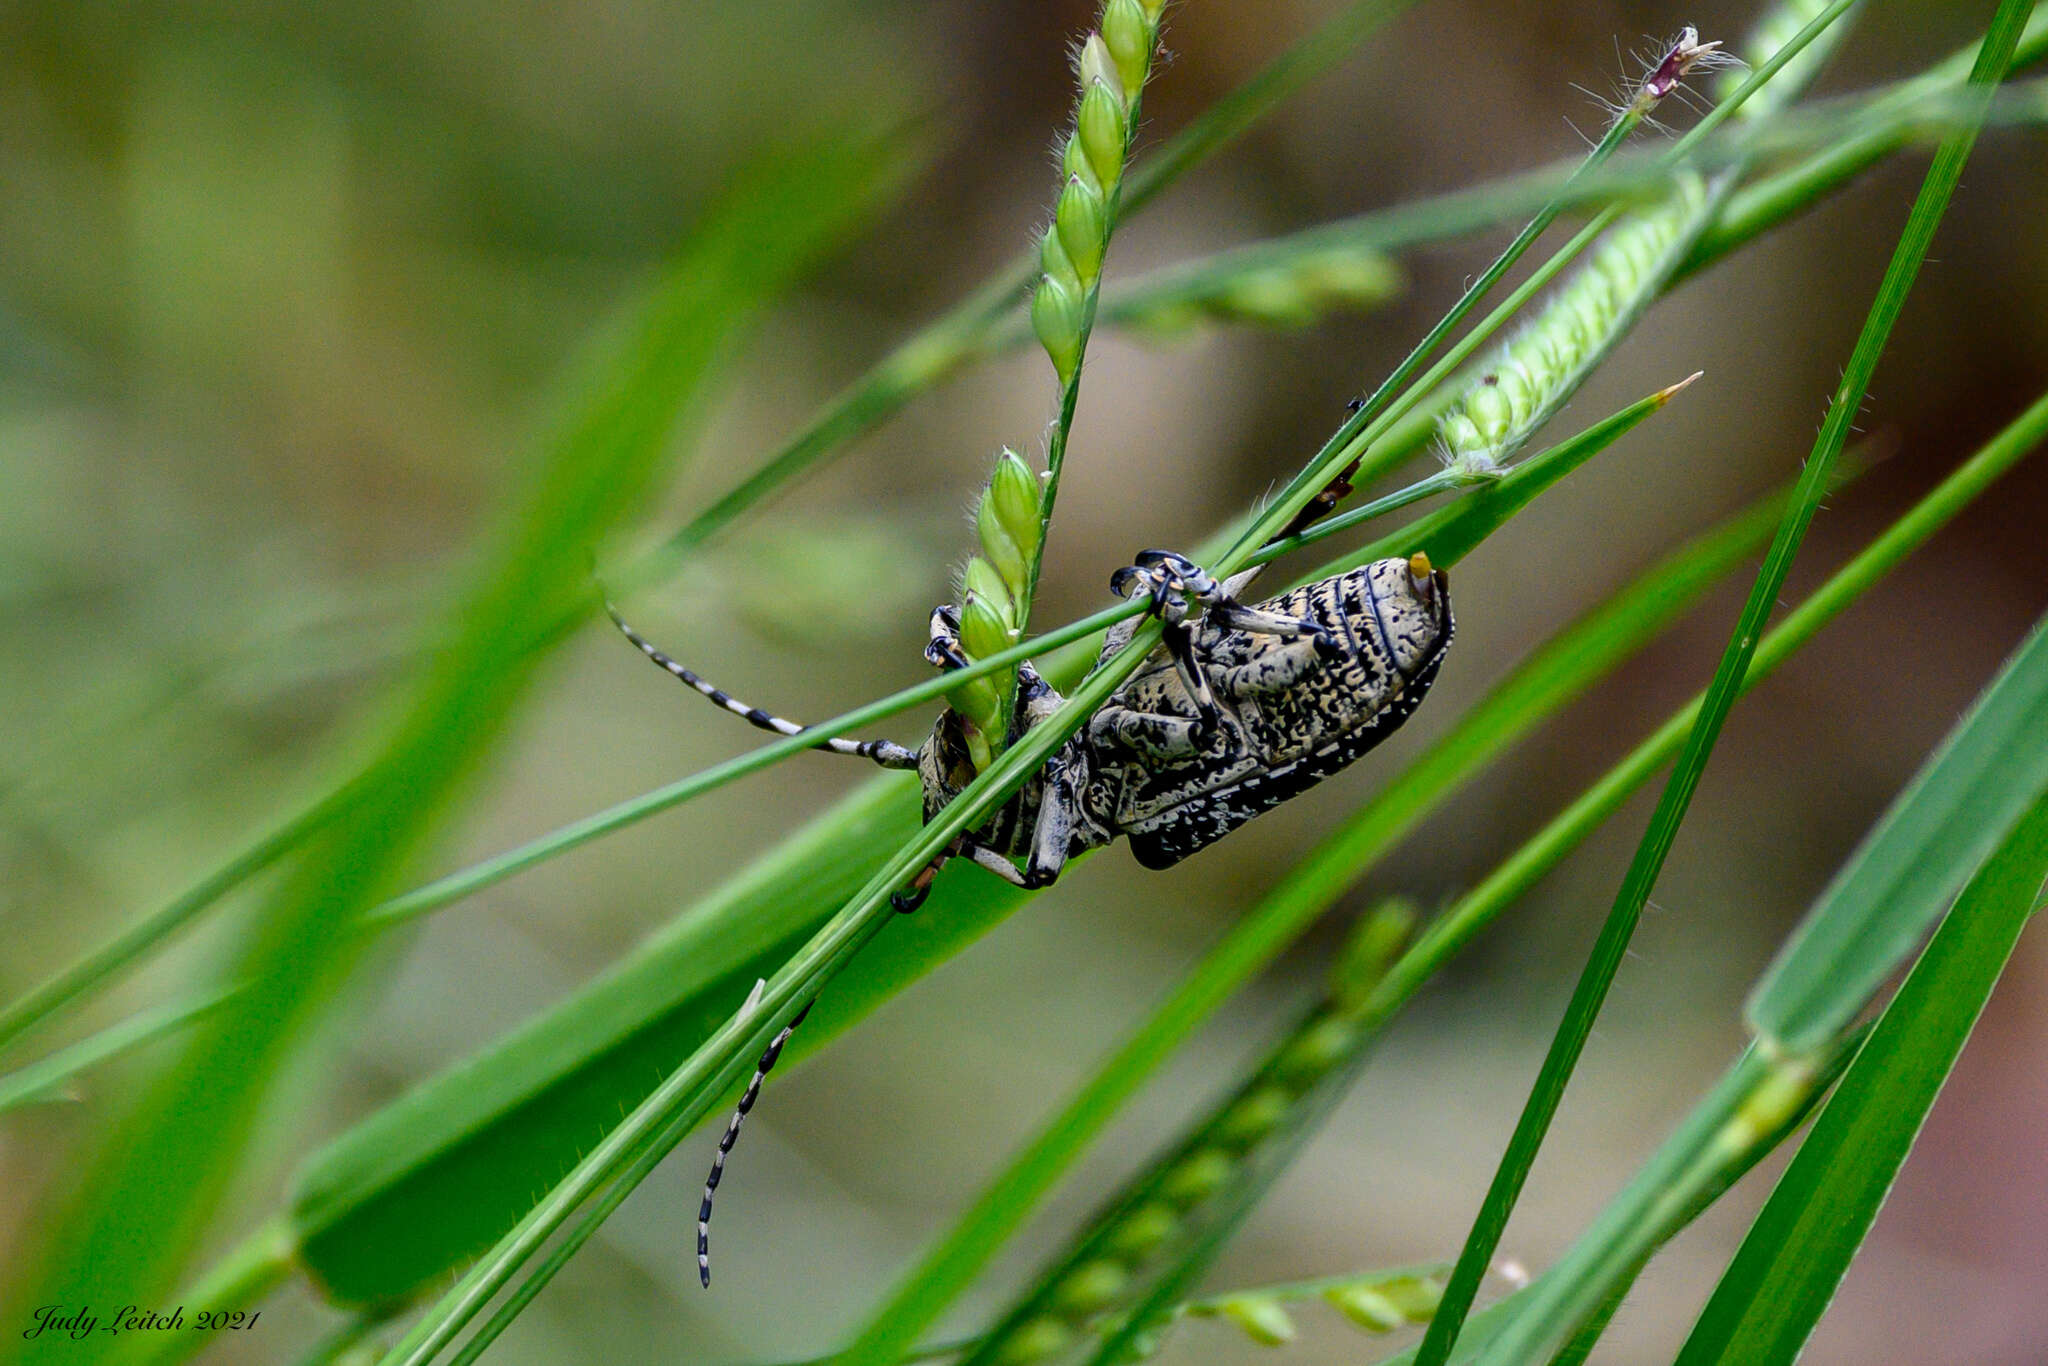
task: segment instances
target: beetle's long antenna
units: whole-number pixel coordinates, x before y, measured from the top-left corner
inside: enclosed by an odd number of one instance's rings
[[[736,1141],[743,1123],[756,1101],[765,1077],[775,1065],[783,1048],[815,1002],[815,997],[812,1002],[807,1002],[769,1044],[758,1061],[756,1071],[742,1096],[717,1148],[705,1185],[698,1223],[697,1250],[701,1285],[708,1290],[711,1281],[708,1232],[715,1192],[722,1178],[725,1162]]]
[[[657,648],[627,623],[614,605],[607,599],[605,610],[619,630],[649,659],[717,705],[760,728],[787,736],[801,735],[810,728],[772,714],[732,697]],[[815,747],[832,753],[866,758],[887,769],[917,769],[918,752],[888,740],[858,741],[832,736],[818,736]]]

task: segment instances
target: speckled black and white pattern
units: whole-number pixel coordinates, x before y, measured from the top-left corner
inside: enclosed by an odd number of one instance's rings
[[[1065,782],[1076,794],[1065,850],[1039,852],[1053,864],[1127,834],[1142,865],[1165,868],[1350,764],[1405,721],[1432,684],[1454,631],[1446,576],[1439,571],[1417,581],[1406,559],[1387,559],[1259,603],[1252,611],[1312,623],[1337,643],[1331,659],[1311,636],[1281,637],[1194,621],[1192,644],[1216,703],[1216,725],[1208,731],[1168,650],[1156,651],[1058,755]],[[943,809],[974,776],[954,715],[946,712],[920,754],[927,820]],[[1031,856],[1046,786],[1041,776],[1030,783],[974,836],[978,842],[1006,855]],[[1020,690],[1017,734],[1038,723],[1060,703],[1059,695],[1033,674]],[[1103,648],[1105,659],[1131,638],[1136,621],[1113,629]]]

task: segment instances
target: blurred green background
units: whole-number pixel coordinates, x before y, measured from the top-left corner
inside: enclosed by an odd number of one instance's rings
[[[1052,197],[1047,149],[1071,99],[1064,50],[1093,11],[1081,2],[276,6],[21,3],[0,9],[0,992],[8,997],[191,880],[344,771],[461,564],[570,348],[664,257],[714,190],[772,146],[852,118],[916,122],[935,156],[901,201],[775,314],[729,370],[713,429],[641,529],[650,541],[735,482],[828,395],[1023,246]],[[1165,875],[1100,858],[768,1093],[721,1198],[718,1291],[697,1291],[687,1251],[709,1135],[688,1141],[497,1347],[493,1360],[768,1360],[828,1349],[1153,997],[1285,863],[1534,644],[1686,533],[1793,471],[1806,449],[1921,171],[1909,156],[1687,287],[1656,311],[1577,402],[1581,421],[1702,368],[1685,399],[1490,541],[1458,574],[1459,643],[1431,705],[1374,760]],[[1737,710],[1503,1253],[1540,1268],[1740,1044],[1739,999],[1781,933],[2048,600],[2048,471],[2037,459]],[[1111,276],[1548,162],[1577,148],[1632,48],[1683,23],[1738,38],[1753,5],[1428,3],[1118,233]],[[635,602],[641,627],[742,698],[809,719],[919,679],[924,617],[971,538],[962,516],[1001,443],[1034,452],[1053,398],[1044,358],[1020,351],[937,391]],[[1400,1023],[1357,1092],[1212,1273],[1217,1288],[1453,1254],[1647,809],[1640,802],[1539,890]],[[565,992],[863,773],[802,759],[484,893],[376,959],[293,1090],[237,1203],[251,1220],[270,1210],[293,1157]],[[1291,333],[1212,333],[1163,349],[1109,333],[1094,345],[1047,569],[1042,624],[1101,605],[1107,573],[1141,545],[1186,545],[1285,478],[1498,245],[1477,239],[1409,255],[1400,302]],[[2028,938],[1807,1360],[2047,1360],[2048,948]],[[2002,129],[1982,145],[1878,379],[1868,423],[1892,457],[1821,516],[1794,579],[1801,592],[2016,411],[2048,377],[2048,141]],[[754,743],[595,626],[558,659],[436,866],[457,866]],[[1471,883],[1709,674],[1740,585],[1465,792],[1361,890],[1436,901]],[[1237,1005],[1139,1103],[993,1278],[1006,1285],[1313,992],[1334,924]],[[1173,130],[1333,7],[1188,1],[1168,15],[1169,62],[1147,92],[1147,142]],[[40,1192],[153,1066],[145,1053],[0,1126],[0,1265]],[[1597,1361],[1666,1360],[1761,1193],[1745,1187],[1653,1265]],[[1968,38],[1989,7],[1875,3],[1822,87],[1838,91],[1914,70]],[[88,1024],[162,998],[216,958],[230,915],[91,1008]],[[278,1361],[328,1316],[299,1289],[275,1298],[276,1329],[219,1344],[212,1360]],[[1308,1312],[1292,1360],[1336,1362],[1380,1352],[1331,1315]],[[1235,1360],[1259,1351],[1215,1324],[1181,1330],[1172,1359]]]

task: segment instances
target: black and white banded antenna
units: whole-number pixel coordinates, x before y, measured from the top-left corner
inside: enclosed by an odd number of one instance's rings
[[[784,736],[801,736],[813,729],[736,699],[656,647],[631,626],[607,596],[604,601],[605,610],[618,629],[652,662],[723,709],[757,727]],[[867,759],[887,769],[917,769],[917,751],[888,740],[861,741],[821,734],[815,737],[814,747],[828,752]]]
[[[697,1256],[701,1285],[708,1290],[711,1282],[709,1247],[709,1224],[716,1190],[722,1178],[726,1160],[736,1142],[745,1119],[756,1102],[765,1078],[775,1065],[784,1047],[815,1002],[815,997],[799,1010],[766,1047],[726,1129],[718,1144],[705,1184],[697,1227]],[[757,1008],[766,985],[765,980],[758,980],[738,1016],[744,1022]]]

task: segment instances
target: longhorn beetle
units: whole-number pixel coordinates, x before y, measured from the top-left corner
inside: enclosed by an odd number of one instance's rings
[[[945,860],[963,856],[1024,889],[1053,883],[1068,859],[1126,835],[1140,864],[1166,868],[1351,763],[1402,724],[1431,686],[1453,635],[1447,576],[1421,554],[1378,561],[1247,607],[1237,597],[1259,572],[1256,567],[1219,584],[1189,559],[1171,551],[1147,550],[1110,579],[1113,593],[1146,601],[1146,613],[1163,623],[1163,644],[982,828],[961,836],[891,899],[897,911],[915,910]],[[948,708],[918,751],[887,741],[818,736],[815,747],[920,774],[928,823],[976,776],[959,715]],[[724,1163],[771,1067],[809,1008],[808,1003],[769,1044],[720,1141],[706,1182],[698,1226],[699,1280],[709,1287],[708,1224]],[[797,736],[807,728],[732,698],[648,642],[607,602],[614,624],[650,659],[721,707],[768,731]],[[1062,697],[1027,663],[1021,665],[1011,740],[1039,724],[1059,706]],[[942,669],[965,668],[954,607],[935,609],[925,657]],[[1138,628],[1135,617],[1109,631],[1099,660],[1120,652]],[[1298,521],[1312,520],[1348,488],[1342,476]]]

